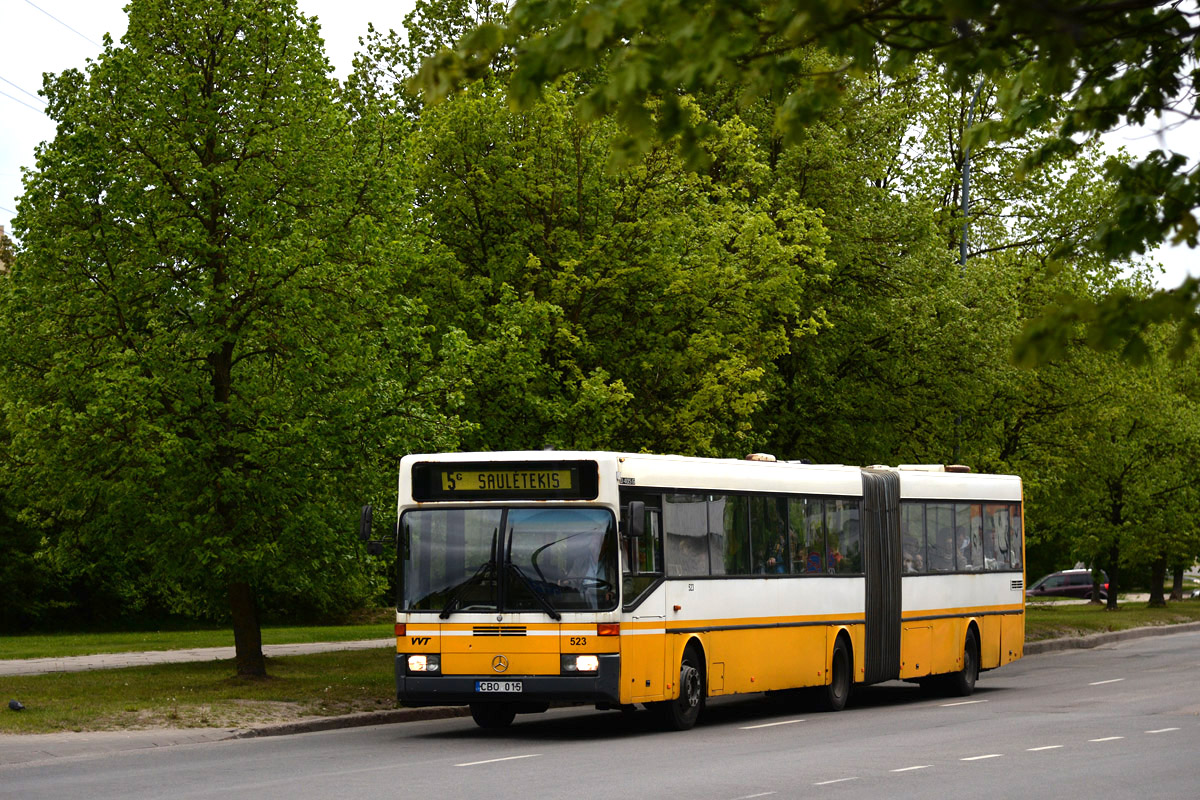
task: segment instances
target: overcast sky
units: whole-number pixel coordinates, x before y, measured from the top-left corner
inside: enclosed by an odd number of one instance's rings
[[[46,104],[37,94],[42,84],[42,72],[58,73],[69,68],[84,68],[87,59],[98,56],[105,32],[118,42],[125,30],[124,0],[0,0],[0,223],[10,235],[17,197],[22,191],[20,168],[32,165],[35,145],[54,136],[54,125],[42,112]],[[302,13],[319,18],[329,58],[340,78],[347,74],[361,35],[365,34],[368,22],[382,30],[403,28],[403,21],[414,0],[297,0]],[[1200,252],[1183,247],[1162,249],[1153,255],[1167,270],[1158,282],[1162,286],[1176,286],[1187,273],[1200,274]],[[1126,144],[1135,155],[1162,145],[1152,133],[1119,131],[1108,136],[1106,141]],[[1166,145],[1189,156],[1194,164],[1200,153],[1200,136],[1186,131],[1169,132]]]
[[[55,124],[42,113],[46,102],[37,94],[42,86],[42,73],[59,73],[68,68],[84,68],[87,60],[102,52],[103,35],[108,32],[117,43],[126,31],[125,0],[0,0],[0,223],[11,236],[17,196],[22,192],[21,167],[33,166],[35,145],[55,136]],[[366,33],[368,22],[382,30],[403,28],[403,20],[414,4],[414,0],[297,0],[302,14],[318,17],[328,56],[339,77],[347,75],[361,35]]]

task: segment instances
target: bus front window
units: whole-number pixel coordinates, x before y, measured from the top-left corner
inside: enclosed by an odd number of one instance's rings
[[[414,611],[438,611],[447,616],[456,612],[527,611],[589,611],[614,609],[617,602],[617,531],[612,513],[604,509],[544,506],[535,508],[442,509],[408,511],[402,516],[402,608]]]
[[[527,577],[527,581],[509,581],[506,588],[506,606],[508,610],[540,610],[545,602],[557,610],[570,611],[605,610],[615,608],[617,600],[616,532],[613,515],[605,509],[543,507],[510,509],[507,516],[507,560]]]
[[[494,611],[498,609],[498,571],[494,562],[503,515],[502,509],[464,509],[456,510],[407,511],[402,518],[403,607],[411,610],[466,611]]]

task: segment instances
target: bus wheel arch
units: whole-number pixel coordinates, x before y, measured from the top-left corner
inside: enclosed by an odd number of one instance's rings
[[[697,638],[691,638],[685,646],[679,660],[678,696],[657,705],[666,729],[673,730],[688,730],[695,725],[704,708],[707,692],[707,665],[704,648]]]
[[[848,700],[853,682],[854,666],[853,645],[847,630],[841,629],[836,636],[833,647],[830,653],[828,667],[829,681],[818,690],[818,702],[823,711],[839,711],[844,708]]]
[[[977,622],[973,619],[968,622],[963,638],[963,653],[962,668],[958,671],[947,676],[947,688],[950,694],[957,696],[968,696],[973,693],[980,669],[980,634]]]

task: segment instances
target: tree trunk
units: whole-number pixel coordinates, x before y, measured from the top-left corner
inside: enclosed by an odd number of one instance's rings
[[[266,677],[265,660],[262,650],[261,630],[254,590],[247,582],[236,582],[229,586],[228,594],[234,632],[236,672],[239,677]]]
[[[1109,586],[1106,609],[1112,611],[1116,611],[1118,607],[1117,602],[1117,598],[1119,586],[1119,569],[1120,549],[1118,544],[1114,543],[1110,548],[1109,553],[1109,566],[1107,571],[1109,578]]]
[[[1163,584],[1167,582],[1167,556],[1158,556],[1150,566],[1150,608],[1161,608],[1167,604],[1167,600],[1163,595]]]
[[[1184,567],[1178,564],[1173,570],[1173,576],[1172,589],[1169,600],[1183,600],[1183,587]]]

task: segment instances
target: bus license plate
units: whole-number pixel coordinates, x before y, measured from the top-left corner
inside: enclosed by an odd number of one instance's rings
[[[476,691],[488,693],[519,693],[523,691],[523,687],[521,681],[476,681]]]

